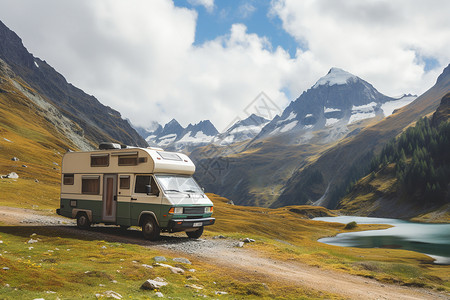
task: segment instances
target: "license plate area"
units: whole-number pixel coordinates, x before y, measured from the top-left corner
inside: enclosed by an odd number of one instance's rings
[[[193,227],[200,227],[204,224],[201,222],[195,222],[194,224],[193,222]]]

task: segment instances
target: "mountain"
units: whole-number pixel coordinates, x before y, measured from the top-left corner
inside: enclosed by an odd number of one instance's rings
[[[211,141],[218,133],[217,129],[214,126],[209,120],[205,120],[193,125],[191,124],[184,128],[174,119],[173,119],[163,127],[155,122],[153,125],[153,131],[141,130],[146,136],[146,141],[152,146],[162,147],[167,150],[182,151],[188,152],[195,147],[203,146],[211,142]]]
[[[384,113],[391,114],[394,109],[412,100],[415,96],[392,98],[382,95],[370,84],[354,75],[333,67],[329,72],[288,106],[281,115],[266,123],[267,120],[254,119],[259,122],[249,123],[252,119],[234,126],[214,140],[215,144],[195,149],[191,153],[191,158],[197,163],[196,178],[206,190],[225,196],[239,205],[272,206],[285,191],[286,185],[293,175],[334,146],[340,139],[353,136],[369,125],[384,117]],[[255,128],[251,133],[241,139],[231,134],[245,128]],[[310,183],[321,179],[321,174],[313,173],[305,177]],[[312,183],[310,187],[316,194],[321,191]]]
[[[219,134],[214,138],[212,142],[219,145],[227,145],[252,139],[256,137],[260,132],[265,125],[271,121],[264,118],[255,114],[251,114],[249,117],[243,120],[239,120],[223,133]]]
[[[446,215],[450,219],[450,110],[450,93],[447,93],[442,100],[440,105],[431,119],[425,117],[417,122],[414,127],[410,127],[397,138],[388,143],[379,154],[372,159],[370,173],[361,179],[353,186],[348,194],[339,202],[338,207],[347,214],[404,218],[409,218],[422,215],[421,220],[433,221],[437,216],[441,218]]]
[[[12,70],[6,62],[0,59],[0,193],[0,202],[2,206],[12,204],[18,207],[36,208],[39,204],[39,209],[48,208],[54,208],[59,201],[61,174],[60,164],[63,154],[69,149],[89,150],[95,146],[91,140],[87,139],[82,128],[78,124],[61,114],[57,107],[50,103],[41,95],[16,74]],[[15,172],[19,178],[15,179],[1,179],[5,175]]]
[[[35,57],[23,46],[22,41],[14,32],[9,29],[0,21],[0,57],[9,67],[14,74],[25,82],[29,88],[39,94],[43,100],[51,105],[67,118],[78,124],[84,135],[95,145],[103,141],[115,141],[129,145],[144,146],[148,146],[145,141],[130,125],[126,120],[122,119],[120,113],[113,109],[100,103],[96,98],[85,93],[80,89],[67,82],[65,78],[48,64],[47,62]]]
[[[398,110],[390,116],[362,130],[358,134],[345,138],[321,155],[316,159],[295,172],[286,184],[282,193],[272,207],[278,207],[287,205],[313,202],[317,205],[329,207],[336,207],[340,198],[345,195],[346,191],[352,183],[368,171],[370,162],[375,153],[379,153],[384,145],[399,134],[406,128],[422,117],[434,112],[438,107],[443,96],[450,91],[450,64],[444,70],[437,80],[436,84],[410,104]]]
[[[139,135],[145,139],[150,136],[159,134],[163,129],[163,128],[158,122],[154,121],[152,121],[150,125],[144,128],[145,127],[142,127],[134,125],[128,120],[131,125],[136,131]]]
[[[391,114],[394,109],[405,105],[414,100],[414,96],[405,96],[397,99],[386,96],[377,91],[371,84],[356,76],[338,68],[331,68],[327,74],[321,78],[309,89],[303,93],[285,109],[281,115],[274,118],[268,125],[264,127],[256,138],[257,140],[268,136],[283,134],[291,134],[290,143],[303,143],[310,142],[311,132],[322,130],[328,131],[321,140],[325,142],[330,142],[341,138],[349,132],[349,125],[358,125],[363,120],[374,118],[380,119]]]
[[[163,127],[160,125],[154,127],[154,131],[147,133],[146,140],[150,146],[166,147],[172,143],[183,134],[184,128],[174,119],[173,119]]]

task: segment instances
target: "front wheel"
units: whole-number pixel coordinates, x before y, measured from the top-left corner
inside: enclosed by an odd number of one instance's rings
[[[153,241],[158,239],[160,235],[160,229],[158,225],[153,217],[147,217],[144,221],[142,225],[142,231],[145,239],[151,240]]]
[[[187,231],[186,233],[189,238],[197,239],[200,238],[203,233],[204,229],[203,225],[202,227],[199,228],[195,231]]]
[[[91,223],[86,213],[82,212],[77,214],[77,226],[79,229],[83,229],[85,230],[90,228]]]

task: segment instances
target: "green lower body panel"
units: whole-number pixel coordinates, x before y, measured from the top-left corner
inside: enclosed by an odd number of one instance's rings
[[[140,226],[140,218],[147,216],[154,216],[161,230],[167,230],[189,228],[193,223],[203,222],[201,226],[214,225],[214,221],[211,217],[212,213],[179,214],[175,215],[169,213],[170,208],[174,205],[169,205],[154,203],[130,202],[121,202],[116,202],[116,222],[108,222],[106,223],[126,226]],[[58,214],[67,217],[72,218],[73,214],[72,213],[73,209],[88,210],[92,213],[92,223],[103,223],[103,202],[98,200],[90,200],[70,199],[62,198],[60,204],[60,209],[58,209]],[[182,227],[170,221],[173,219],[184,220]],[[204,219],[196,222],[192,222],[188,219]],[[202,222],[208,218],[208,221]]]

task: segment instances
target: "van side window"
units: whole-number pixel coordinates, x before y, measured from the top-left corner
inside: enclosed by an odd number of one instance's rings
[[[63,184],[66,185],[74,185],[74,174],[64,174],[63,177]]]
[[[149,175],[138,175],[136,176],[135,193],[144,193],[148,192],[146,186],[149,185],[151,186],[152,194],[153,195],[159,196],[159,190],[153,177]]]
[[[130,166],[137,165],[138,161],[138,157],[137,156],[125,155],[121,155],[123,156],[118,156],[118,165],[121,166]]]
[[[82,179],[82,194],[85,194],[98,195],[100,190],[100,176],[83,176]]]
[[[120,186],[119,184],[120,189],[130,189],[130,176],[121,175],[120,178]]]
[[[91,155],[91,167],[105,167],[109,166],[109,154],[93,154],[95,155]]]

